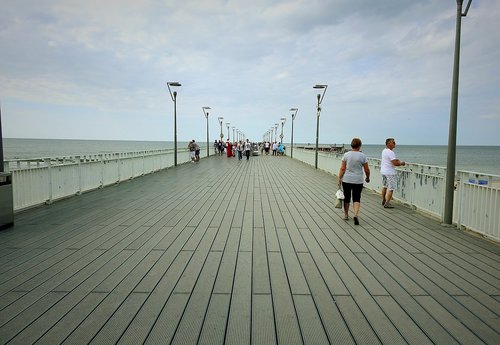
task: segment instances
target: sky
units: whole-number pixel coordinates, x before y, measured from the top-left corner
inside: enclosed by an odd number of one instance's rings
[[[174,106],[166,82],[180,82],[183,86],[177,88],[177,136],[179,141],[206,141],[207,121],[201,107],[210,106],[208,121],[211,142],[219,138],[220,128],[217,118],[223,116],[225,139],[229,122],[232,139],[232,127],[244,133],[247,138],[258,141],[278,122],[277,136],[281,134],[281,118],[286,118],[283,128],[284,142],[290,142],[292,125],[291,108],[299,108],[293,127],[294,143],[314,143],[316,139],[317,113],[317,84],[328,85],[321,105],[319,140],[321,144],[348,143],[357,136],[366,144],[383,144],[386,137],[396,137],[398,144],[446,145],[448,140],[457,7],[456,0],[182,0],[0,0],[0,101],[3,138],[22,138],[174,141]],[[468,14],[462,20],[457,145],[500,145],[500,0],[473,0]]]

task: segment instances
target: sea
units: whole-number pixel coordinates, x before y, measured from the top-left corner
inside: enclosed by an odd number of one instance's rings
[[[175,143],[167,141],[128,141],[106,140],[82,140],[60,139],[35,139],[3,138],[4,160],[45,158],[106,153],[125,152],[173,148]],[[456,170],[460,170],[500,176],[500,146],[457,146],[456,157]],[[398,145],[394,150],[398,158],[407,162],[442,167],[447,167],[447,145]],[[379,158],[384,145],[363,145],[362,150],[369,158]],[[188,142],[178,142],[178,147],[187,147]],[[199,146],[204,147],[205,143],[201,142]],[[345,143],[346,148],[351,147]]]

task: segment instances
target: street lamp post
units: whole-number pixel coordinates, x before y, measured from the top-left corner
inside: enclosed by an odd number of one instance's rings
[[[176,104],[177,92],[175,91],[172,92],[170,87],[179,87],[182,85],[178,82],[167,82],[167,86],[172,100],[174,104],[174,166],[177,166],[177,133],[176,108]]]
[[[317,94],[317,122],[316,137],[315,158],[315,167],[317,170],[318,166],[318,154],[319,134],[319,123],[321,108],[320,106],[321,104],[327,89],[328,85],[324,84],[318,84],[313,87],[313,88],[318,89],[323,89],[323,94]]]
[[[462,13],[463,0],[457,0],[456,34],[455,41],[453,75],[451,99],[450,118],[449,131],[446,175],[445,196],[445,201],[443,219],[443,224],[451,225],[453,220],[453,210],[454,188],[455,173],[456,153],[457,112],[458,102],[459,67],[460,61],[460,47],[461,25],[461,17],[467,15],[472,0],[469,0],[464,13]]]
[[[280,141],[283,145],[283,140],[284,136],[283,132],[283,128],[286,121],[286,118],[284,117],[280,119],[281,121],[281,128]]]
[[[223,141],[223,131],[222,127],[223,121],[223,117],[218,117],[218,119],[220,126],[220,140]]]
[[[202,109],[206,118],[206,137],[207,153],[207,157],[209,157],[209,121],[208,123],[209,112],[205,110],[209,110],[212,108],[208,107],[202,107]]]
[[[290,110],[292,113],[292,120],[291,137],[291,146],[290,155],[292,159],[293,157],[293,144],[294,126],[294,121],[298,111],[298,108],[291,108]]]
[[[277,133],[277,129],[279,125],[280,124],[276,123],[274,125],[274,138],[276,143],[277,141],[277,136],[278,138]]]
[[[228,134],[227,136],[228,140],[229,142],[230,140],[230,132],[229,131],[230,125],[229,121],[228,123],[226,123]]]
[[[236,127],[232,126],[233,136],[233,144],[236,140],[235,131]]]

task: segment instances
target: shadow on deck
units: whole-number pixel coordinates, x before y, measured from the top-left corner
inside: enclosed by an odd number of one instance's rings
[[[215,157],[184,165],[18,214],[15,228],[0,232],[0,343],[21,344],[361,344],[500,344],[500,246],[475,236],[443,227],[437,222],[400,205],[390,210],[382,209],[378,195],[364,191],[359,226],[342,219],[342,211],[332,208],[336,182],[332,176],[286,157],[259,156],[248,161]]]

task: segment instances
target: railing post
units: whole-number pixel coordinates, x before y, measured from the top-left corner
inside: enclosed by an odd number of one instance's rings
[[[51,160],[50,158],[45,158],[44,161],[47,167],[48,175],[48,199],[46,202],[46,204],[51,204],[53,200],[53,185]]]
[[[122,180],[122,160],[120,155],[119,153],[117,154],[116,155],[118,170],[118,179],[117,183],[120,183]]]
[[[77,163],[78,175],[79,182],[78,189],[76,195],[81,195],[82,191],[82,174],[81,161],[80,156],[75,156],[75,159],[77,159]]]
[[[101,163],[101,179],[99,188],[103,188],[104,186],[104,159],[103,154],[99,154],[98,157]]]

